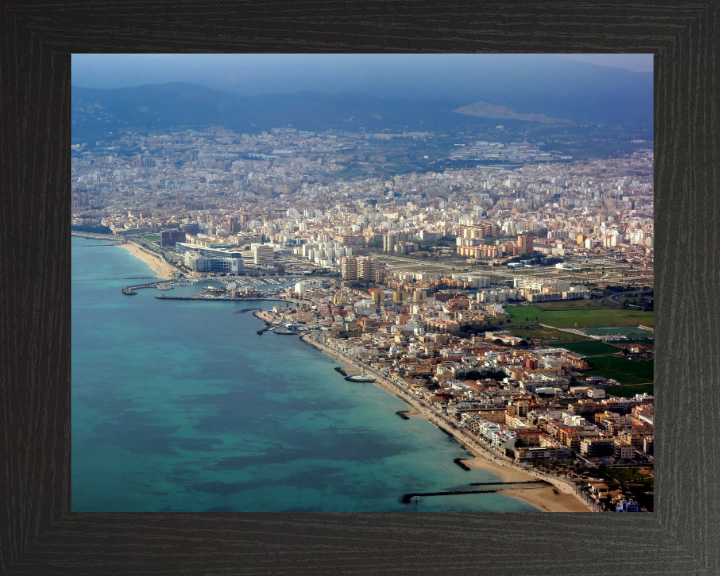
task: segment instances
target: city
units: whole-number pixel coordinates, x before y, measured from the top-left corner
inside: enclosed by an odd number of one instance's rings
[[[265,298],[286,302],[255,314],[278,334],[300,334],[304,341],[341,360],[345,376],[375,383],[407,402],[412,411],[451,433],[462,445],[526,479],[542,479],[558,491],[574,495],[590,511],[653,511],[653,153],[651,143],[634,139],[634,151],[616,157],[577,159],[519,134],[502,135],[506,127],[498,124],[491,133],[455,135],[449,147],[447,135],[432,132],[364,133],[332,131],[313,133],[283,127],[259,134],[239,134],[221,127],[144,134],[128,132],[114,140],[73,145],[73,233],[112,238],[142,252],[151,266],[166,265],[164,291],[187,282],[216,283],[190,299],[255,300]],[[453,168],[455,161],[475,162]],[[419,150],[408,160],[412,145]]]

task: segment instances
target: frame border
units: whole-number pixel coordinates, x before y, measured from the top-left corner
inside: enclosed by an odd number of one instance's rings
[[[720,183],[720,24],[717,1],[680,3],[663,0],[573,2],[558,0],[543,3],[490,1],[480,5],[462,0],[444,4],[418,0],[376,3],[330,0],[323,4],[270,0],[232,4],[221,0],[170,0],[31,3],[9,0],[0,6],[0,184],[6,198],[0,214],[0,248],[4,273],[0,275],[0,491],[0,574],[357,574],[389,572],[476,574],[603,575],[631,572],[642,576],[719,574],[720,501],[717,485],[719,443],[717,432],[720,391],[713,383],[720,372],[720,358],[715,347],[720,332],[710,313],[720,256],[718,227],[714,226]],[[84,52],[513,52],[651,52],[655,54],[656,221],[657,321],[657,354],[659,433],[656,513],[638,515],[536,514],[299,514],[92,514],[70,513],[70,54]]]

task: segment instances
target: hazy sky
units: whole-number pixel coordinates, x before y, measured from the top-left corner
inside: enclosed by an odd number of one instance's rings
[[[557,70],[561,68],[575,69],[579,62],[637,72],[653,72],[653,54],[565,54],[559,55],[513,54],[492,55],[484,54],[79,54],[72,57],[72,85],[89,88],[114,88],[170,82],[189,82],[249,93],[288,92],[304,90],[333,91],[332,77],[340,90],[353,90],[362,92],[368,78],[386,75],[391,78],[424,70],[435,71],[450,68],[471,73],[476,69],[493,70],[498,74],[514,69],[522,75],[523,70]]]
[[[625,69],[636,72],[653,72],[653,54],[563,54],[557,56],[561,58],[605,66]]]

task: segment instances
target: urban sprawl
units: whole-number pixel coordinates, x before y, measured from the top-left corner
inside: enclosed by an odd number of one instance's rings
[[[72,146],[73,229],[80,234],[108,234],[118,242],[131,242],[175,269],[164,289],[183,282],[216,280],[224,287],[205,290],[200,298],[246,300],[267,297],[288,302],[256,315],[279,334],[301,334],[306,341],[358,368],[356,381],[375,381],[429,415],[467,446],[509,466],[531,471],[556,486],[571,486],[591,510],[652,511],[653,491],[653,153],[650,146],[616,158],[581,160],[541,151],[537,143],[459,138],[442,171],[404,172],[392,159],[393,151],[438,137],[432,133],[311,133],[285,128],[252,135],[212,128],[150,134],[126,133],[113,140]],[[475,166],[447,167],[447,162],[477,160]],[[261,277],[276,289],[267,293]],[[360,172],[348,174],[349,162]]]

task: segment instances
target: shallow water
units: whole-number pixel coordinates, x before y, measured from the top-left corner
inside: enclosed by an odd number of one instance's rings
[[[273,302],[221,302],[163,301],[155,299],[156,294],[189,295],[199,292],[200,286],[177,287],[171,293],[142,288],[135,297],[120,294],[124,285],[151,281],[154,274],[147,265],[121,248],[77,237],[72,238],[72,511],[185,511],[328,511],[343,512],[416,511],[538,511],[529,504],[498,494],[428,497],[407,505],[398,501],[404,493],[468,489],[468,483],[496,481],[496,475],[480,470],[463,471],[452,459],[469,455],[455,440],[422,419],[401,420],[394,412],[408,408],[405,403],[372,384],[347,382],[333,368],[340,363],[291,336],[255,333],[265,325],[250,313],[233,314],[246,307],[269,309]]]

